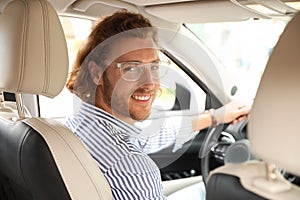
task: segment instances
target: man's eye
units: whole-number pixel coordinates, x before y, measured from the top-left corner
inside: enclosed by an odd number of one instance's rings
[[[124,68],[123,71],[125,73],[129,72],[133,72],[136,71],[136,67],[134,66],[128,66]]]
[[[159,64],[152,64],[151,66],[151,70],[154,71],[160,70],[158,69],[160,68]]]

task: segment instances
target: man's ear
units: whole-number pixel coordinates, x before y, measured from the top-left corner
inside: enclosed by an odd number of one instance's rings
[[[102,79],[101,78],[103,73],[103,69],[97,64],[93,61],[90,61],[88,65],[88,69],[91,77],[94,83],[94,84],[99,85],[103,84],[102,83]]]

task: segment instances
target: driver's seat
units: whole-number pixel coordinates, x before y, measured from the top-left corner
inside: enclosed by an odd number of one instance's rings
[[[14,0],[8,2],[0,16],[0,200],[7,200],[106,200],[113,199],[109,185],[96,163],[78,138],[67,128],[56,120],[28,116],[22,102],[23,94],[43,95],[49,97],[54,97],[59,94],[65,84],[68,72],[68,56],[65,36],[56,12],[47,0]],[[3,91],[15,93],[17,105],[10,102],[3,102]]]
[[[300,176],[300,158],[299,154],[300,150],[300,133],[299,129],[300,119],[300,19],[300,13],[297,13],[287,26],[281,36],[270,57],[259,87],[253,106],[248,126],[248,134],[250,142],[251,152],[261,161],[250,161],[239,164],[228,164],[214,170],[210,174],[207,185],[207,200],[248,199],[256,200],[267,199],[278,199],[283,200],[300,199],[300,188],[283,178],[279,169],[283,169],[295,175]]]

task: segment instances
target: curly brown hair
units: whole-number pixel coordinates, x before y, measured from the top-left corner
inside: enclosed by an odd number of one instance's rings
[[[106,66],[105,60],[109,52],[109,48],[112,44],[109,42],[104,43],[109,38],[123,32],[128,31],[136,29],[151,27],[151,29],[147,29],[143,31],[134,31],[130,33],[130,37],[135,37],[144,38],[148,36],[152,37],[157,44],[157,33],[148,19],[143,16],[143,15],[126,11],[120,11],[112,14],[101,19],[96,23],[87,39],[78,52],[74,63],[68,80],[66,84],[67,89],[71,92],[75,94],[79,97],[85,102],[92,103],[95,97],[95,93],[97,85],[95,85],[90,75],[88,68],[88,62],[93,61],[100,66]]]

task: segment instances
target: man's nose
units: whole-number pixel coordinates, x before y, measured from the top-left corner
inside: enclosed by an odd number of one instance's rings
[[[155,83],[157,83],[157,80],[153,79],[153,78],[149,69],[147,68],[145,68],[143,74],[142,72],[142,76],[140,78],[141,83],[145,84],[144,85],[155,87]]]
[[[152,79],[152,75],[149,68],[145,67],[141,77],[142,81],[144,80],[146,82],[154,82],[153,77]]]

